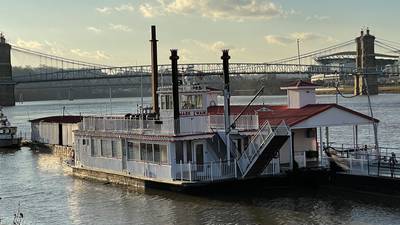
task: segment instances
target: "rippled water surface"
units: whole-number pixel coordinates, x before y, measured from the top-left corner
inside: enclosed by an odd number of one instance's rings
[[[257,191],[250,193],[212,193],[200,195],[192,195],[156,190],[131,190],[118,186],[73,178],[68,168],[63,165],[59,156],[35,152],[23,147],[20,151],[10,150],[0,150],[0,216],[6,223],[11,221],[11,216],[17,208],[19,201],[27,224],[196,224],[348,224],[361,225],[400,224],[400,200],[389,196],[372,196],[338,191],[316,190],[299,190]],[[65,105],[65,114],[91,114],[126,113],[134,110],[141,99],[114,99],[111,105],[107,99],[68,101],[29,102],[5,109],[6,113],[14,124],[18,125],[23,132],[30,132],[27,120],[50,115],[59,115]],[[400,131],[400,95],[380,95],[372,98],[374,113],[380,121],[380,142],[393,147],[400,147],[398,135]],[[339,103],[368,114],[368,105],[366,97],[348,100],[340,99]],[[351,128],[344,127],[332,129],[332,138],[340,142],[351,142]],[[259,103],[271,104],[282,104],[285,100],[284,96],[259,98]],[[361,140],[372,143],[373,136],[370,127],[361,128]],[[319,96],[318,102],[335,102],[334,96]],[[252,97],[234,97],[233,102],[245,103]],[[147,97],[144,102],[150,102]]]

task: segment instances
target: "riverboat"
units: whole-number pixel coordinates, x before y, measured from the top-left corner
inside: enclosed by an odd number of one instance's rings
[[[13,147],[19,146],[21,142],[21,138],[17,137],[17,127],[11,125],[5,114],[4,114],[2,109],[0,106],[0,148],[4,148]]]
[[[228,50],[223,52],[224,78],[225,83],[223,91],[211,88],[183,79],[179,81],[176,50],[171,50],[172,70],[172,86],[158,86],[158,74],[153,72],[152,87],[153,104],[151,110],[142,109],[135,113],[122,116],[102,116],[84,117],[79,125],[79,129],[74,131],[75,139],[75,159],[72,172],[77,176],[93,178],[109,182],[143,186],[149,183],[164,184],[178,186],[191,186],[206,185],[211,183],[279,175],[297,168],[329,166],[323,147],[329,143],[329,127],[340,126],[353,127],[353,146],[365,146],[358,143],[358,125],[373,125],[377,127],[379,120],[337,104],[317,104],[315,92],[317,85],[299,80],[283,88],[287,93],[287,105],[255,105],[251,102],[246,105],[230,105]],[[223,93],[223,105],[218,102],[218,96]],[[369,148],[370,153],[378,150]]]

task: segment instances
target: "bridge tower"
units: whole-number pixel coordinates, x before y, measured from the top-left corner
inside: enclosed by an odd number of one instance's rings
[[[365,35],[363,30],[360,36],[356,38],[357,51],[356,64],[358,72],[355,76],[354,85],[354,95],[361,95],[369,93],[370,95],[374,95],[378,94],[378,74],[376,70],[375,51],[375,36],[371,35],[368,28]]]
[[[14,106],[15,104],[15,99],[14,92],[15,82],[13,82],[12,77],[11,53],[11,45],[7,43],[5,38],[3,34],[0,34],[0,106]]]

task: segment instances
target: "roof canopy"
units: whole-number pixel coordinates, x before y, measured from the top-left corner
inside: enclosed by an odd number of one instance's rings
[[[254,105],[249,107],[244,113],[244,115],[258,115],[258,121],[260,125],[265,123],[267,121],[274,126],[278,126],[283,120],[290,128],[312,128],[324,126],[335,126],[358,125],[377,123],[380,121],[373,118],[345,107],[335,104],[311,104],[300,108],[289,108],[285,105],[277,105],[273,106],[263,105]],[[208,108],[208,115],[223,115],[223,106],[213,106]],[[238,115],[245,106],[237,106],[231,106],[231,115]]]
[[[49,117],[45,117],[32,120],[29,121],[32,123],[44,122],[51,123],[77,123],[81,122],[83,117],[81,116],[51,116]]]

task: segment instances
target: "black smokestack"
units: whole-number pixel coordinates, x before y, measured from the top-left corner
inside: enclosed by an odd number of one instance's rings
[[[222,50],[223,54],[221,58],[223,61],[223,66],[224,86],[224,107],[225,127],[225,132],[228,133],[229,133],[230,129],[230,90],[229,71],[229,61],[230,57],[229,54],[229,50]]]
[[[151,45],[151,59],[152,79],[151,77],[152,85],[152,99],[153,113],[159,115],[159,104],[157,92],[158,86],[158,68],[157,49],[157,44],[158,40],[156,38],[156,28],[153,24],[153,26],[151,26],[151,41],[150,39]]]
[[[172,78],[172,90],[173,106],[174,114],[173,112],[174,122],[174,133],[177,134],[180,132],[179,110],[179,91],[178,72],[178,61],[179,57],[176,49],[172,49],[170,58],[171,62]]]

